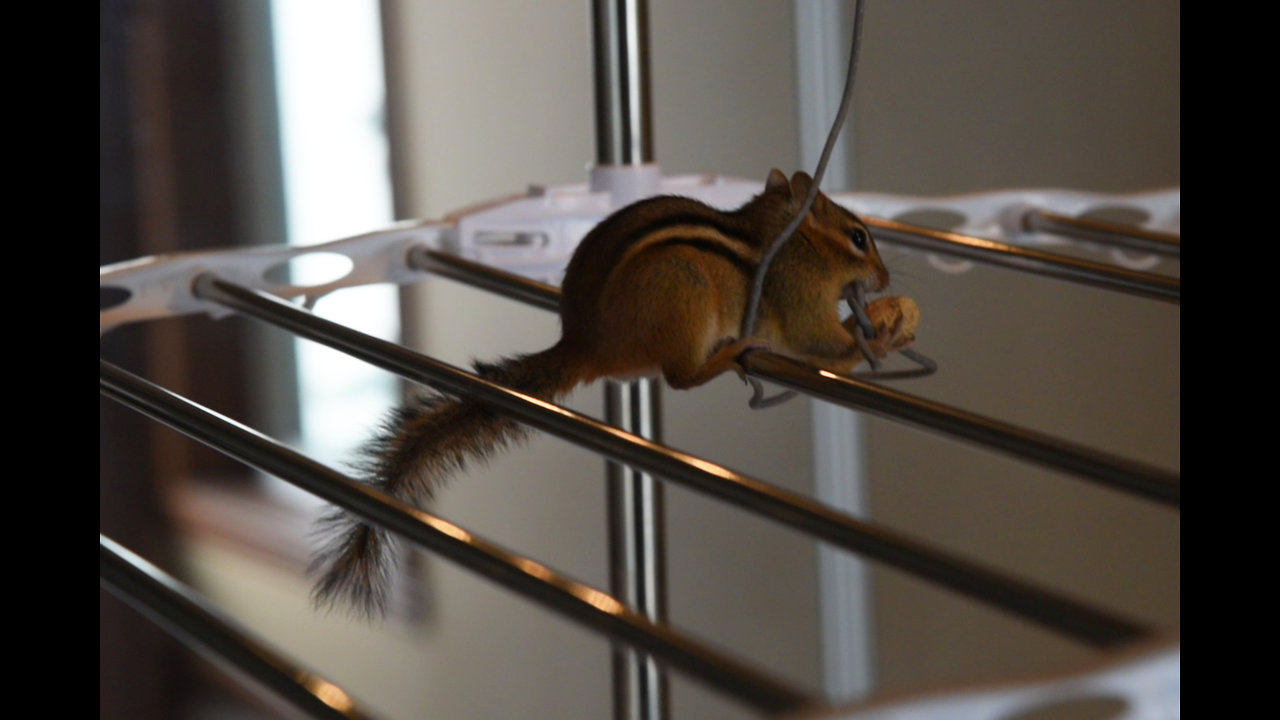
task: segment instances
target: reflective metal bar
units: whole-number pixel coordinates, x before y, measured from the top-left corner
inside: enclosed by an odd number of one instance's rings
[[[647,0],[593,0],[593,38],[595,86],[596,160],[597,172],[620,166],[637,168],[653,161],[653,151],[648,52],[649,48]],[[660,484],[650,474],[612,462],[607,467],[611,591],[647,617],[660,622],[665,618],[665,577],[662,554],[665,525],[662,509]],[[650,658],[625,647],[613,648],[614,720],[666,720],[670,715],[666,673]],[[608,382],[605,411],[607,423],[652,441],[659,440],[659,388],[653,380],[643,378],[622,383]],[[592,187],[604,179],[593,172]],[[625,197],[614,193],[615,201]]]
[[[1162,301],[1180,304],[1180,279],[1130,270],[1112,265],[1059,255],[985,239],[870,217],[863,217],[866,224],[871,227],[876,240],[958,257],[986,264],[1029,272],[1035,274]]]
[[[147,561],[100,533],[100,584],[171,634],[198,650],[220,665],[243,674],[312,717],[350,720],[371,717],[356,707],[354,701],[337,685],[300,668],[207,605],[201,597]]]
[[[1153,231],[1135,226],[1067,216],[1039,210],[1032,210],[1023,215],[1023,223],[1027,231],[1057,235],[1111,246],[1163,255],[1176,258],[1180,258],[1180,235]]]
[[[1176,507],[1180,506],[1180,481],[1177,474],[1039,434],[1005,423],[860,380],[824,373],[768,353],[751,353],[747,360],[748,369],[756,377],[831,400],[850,408],[872,412],[891,420],[905,422],[938,431],[1115,488]],[[479,287],[492,288],[510,298],[522,300],[524,292],[505,289],[506,284],[516,288],[530,281],[502,270],[476,263],[456,264],[450,277]],[[538,305],[552,310],[548,303],[559,296],[559,289],[538,283]],[[428,253],[434,257],[443,253]]]
[[[448,393],[469,395],[532,426],[616,460],[715,497],[1013,613],[1086,642],[1109,647],[1147,635],[1149,630],[1135,623],[997,573],[879,526],[844,515],[804,496],[784,490],[691,455],[640,438],[551,403],[532,398],[397,345],[317,317],[282,300],[205,274],[195,280],[194,294],[334,348],[413,381],[432,385]]]
[[[100,390],[104,394],[238,460],[291,483],[464,566],[517,593],[612,638],[633,645],[738,700],[770,713],[794,710],[815,704],[804,694],[664,626],[653,623],[601,591],[569,579],[536,562],[510,552],[440,518],[394,500],[243,425],[100,360]]]
[[[611,461],[607,465],[607,510],[610,568],[610,591],[627,604],[655,622],[666,622],[665,524],[662,484],[651,474]],[[613,654],[614,716],[617,720],[659,720],[671,716],[666,672],[650,656],[615,647]],[[661,408],[659,386],[653,381],[620,383],[606,382],[606,423],[648,440],[660,442]]]
[[[794,360],[770,353],[753,352],[743,358],[748,374],[858,410],[943,433],[1086,479],[1175,507],[1180,507],[1180,481],[1177,474],[1134,461],[1101,452],[985,417],[953,408],[868,382],[814,369]]]
[[[560,292],[556,287],[504,271],[493,272],[494,268],[447,253],[432,250],[420,245],[409,250],[408,266],[460,281],[505,297],[554,312],[558,311]]]
[[[653,162],[650,114],[650,83],[649,79],[647,3],[643,0],[593,0],[593,43],[595,86],[597,162],[602,165],[630,165]]]

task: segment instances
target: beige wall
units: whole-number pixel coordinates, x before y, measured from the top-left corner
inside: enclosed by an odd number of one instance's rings
[[[1180,183],[1180,28],[1177,2],[951,2],[908,0],[869,3],[856,113],[856,175],[860,189],[921,194],[1013,187],[1064,187],[1106,191],[1135,191]],[[889,260],[896,291],[916,297],[924,315],[917,347],[940,362],[938,375],[903,388],[960,407],[1174,470],[1180,468],[1180,314],[1179,307],[987,268],[954,277],[934,271],[918,255],[898,251]],[[1053,473],[878,420],[871,425],[871,512],[876,519],[1163,628],[1177,628],[1180,614],[1180,529],[1178,513]],[[886,571],[875,575],[880,684],[887,688],[1045,670],[1089,656],[1089,651]],[[1177,273],[1176,263],[1157,270]]]

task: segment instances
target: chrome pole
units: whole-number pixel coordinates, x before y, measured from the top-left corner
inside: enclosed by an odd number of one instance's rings
[[[647,0],[593,0],[592,4],[597,154],[597,163],[604,165],[634,165],[652,162],[653,156],[648,49],[648,23]]]
[[[646,0],[593,0],[593,36],[598,166],[639,166],[653,161],[648,50],[648,13]],[[607,467],[607,514],[611,593],[656,623],[666,621],[663,491],[661,483],[648,473],[609,460]],[[614,720],[665,720],[670,716],[667,678],[664,669],[647,656],[630,648],[613,648]],[[624,383],[606,382],[605,422],[654,442],[661,438],[660,386],[651,379],[642,379]]]
[[[664,511],[662,485],[653,475],[610,460],[606,465],[609,547],[610,589],[615,596],[656,623],[666,623],[666,597]],[[614,714],[618,720],[658,720],[669,717],[668,684],[666,673],[651,657],[628,648],[616,647],[613,652]],[[605,385],[606,422],[645,439],[659,441],[661,409],[659,386],[650,379],[625,383],[609,381]]]
[[[1149,230],[1135,226],[1067,216],[1034,209],[1023,217],[1024,228],[1029,231],[1050,234],[1133,250],[1180,258],[1180,235]]]
[[[1030,273],[1176,304],[1180,304],[1180,279],[1172,277],[1130,270],[1112,265],[1084,260],[981,238],[871,217],[863,217],[877,240],[925,251],[931,251],[994,266],[1015,269]]]
[[[420,383],[433,386],[444,392],[472,397],[527,424],[605,456],[776,521],[1005,610],[1082,641],[1101,647],[1116,646],[1147,636],[1151,630],[1129,620],[993,571],[875,524],[850,517],[798,493],[788,491],[705,460],[630,434],[552,403],[538,400],[398,345],[319,317],[282,299],[204,274],[194,279],[194,295],[241,312]]]
[[[100,584],[172,635],[205,654],[216,663],[248,677],[312,717],[336,720],[354,720],[368,717],[340,687],[318,676],[294,666],[292,662],[207,605],[201,597],[147,561],[100,533]]]
[[[871,412],[892,421],[905,423],[974,443],[1031,462],[1174,507],[1180,507],[1180,478],[1176,473],[1060,440],[1003,422],[861,380],[824,373],[771,353],[757,352],[743,357],[748,374],[861,411]],[[559,289],[491,267],[420,247],[410,252],[411,264],[508,297],[553,311],[558,307]]]
[[[417,245],[408,252],[408,266],[458,281],[511,299],[557,313],[561,294],[559,288],[453,255]]]
[[[1177,473],[1095,450],[858,379],[815,370],[797,361],[776,354],[760,352],[747,354],[743,359],[747,373],[791,389],[815,395],[846,407],[958,438],[1103,485],[1176,508],[1180,508],[1180,479]]]
[[[793,688],[665,626],[654,623],[612,597],[592,587],[574,581],[530,559],[508,551],[452,523],[386,496],[260,433],[108,363],[100,360],[100,385],[101,393],[244,463],[289,482],[483,576],[520,595],[618,641],[638,647],[711,686],[769,714],[815,706],[815,701]]]

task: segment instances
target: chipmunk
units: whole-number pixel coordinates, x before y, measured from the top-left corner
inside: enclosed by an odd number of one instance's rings
[[[885,289],[890,279],[868,229],[855,215],[820,194],[797,231],[779,250],[764,282],[755,334],[739,338],[753,276],[761,256],[799,209],[813,182],[809,174],[798,172],[790,179],[774,168],[762,192],[737,210],[724,212],[687,197],[661,196],[638,201],[607,217],[585,237],[570,260],[561,286],[562,339],[545,351],[475,365],[479,376],[552,402],[580,385],[603,377],[624,379],[661,374],[672,388],[695,388],[732,368],[744,377],[738,358],[750,350],[769,350],[836,373],[849,374],[864,358],[854,339],[855,316],[841,323],[838,302],[852,298],[858,287],[872,292]],[[528,429],[473,400],[432,394],[397,409],[362,450],[362,468],[370,485],[401,501],[416,503],[427,500],[449,475],[528,434]],[[390,536],[338,509],[324,520],[336,533],[312,566],[324,569],[313,594],[319,606],[346,603],[370,617],[383,613],[391,554]],[[910,345],[919,319],[915,305],[909,298],[880,298],[866,307],[877,334],[869,346],[880,357]]]

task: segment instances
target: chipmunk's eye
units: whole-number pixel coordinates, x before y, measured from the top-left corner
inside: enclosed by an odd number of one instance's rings
[[[862,228],[854,228],[851,232],[851,240],[855,248],[864,253],[868,248],[870,240],[868,233]]]

